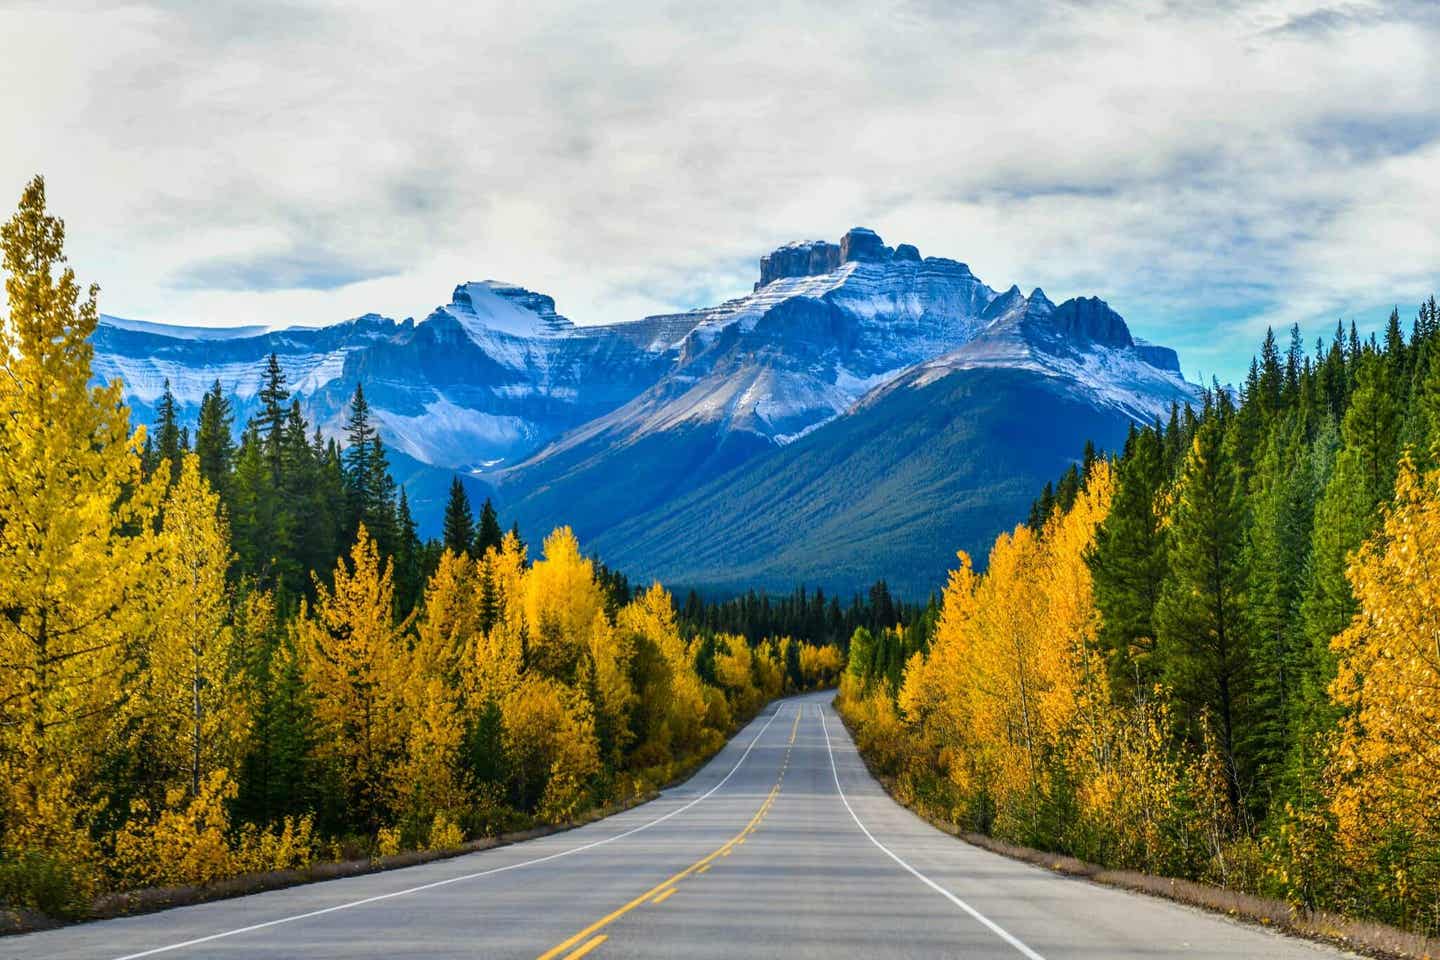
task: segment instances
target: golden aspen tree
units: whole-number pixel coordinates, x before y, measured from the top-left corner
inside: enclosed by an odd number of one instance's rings
[[[157,601],[153,616],[153,638],[144,677],[147,723],[154,731],[151,747],[165,757],[161,767],[178,775],[190,797],[198,796],[202,780],[214,771],[235,772],[248,724],[242,683],[236,682],[240,666],[233,629],[226,623],[228,607],[226,573],[230,560],[228,526],[219,511],[219,499],[201,476],[197,456],[187,454],[164,502],[160,543],[150,570]]]
[[[581,654],[590,646],[589,634],[597,612],[604,609],[604,595],[595,579],[593,562],[581,554],[578,541],[569,527],[559,527],[544,540],[542,557],[525,574],[525,616],[530,632],[530,652],[536,665],[550,675],[569,681],[575,679]]]
[[[127,696],[125,678],[138,661],[149,592],[146,567],[155,545],[151,530],[164,483],[142,480],[139,454],[144,431],[131,433],[120,382],[91,388],[91,336],[98,321],[96,286],[82,294],[72,269],[65,265],[63,222],[47,213],[44,180],[37,176],[24,190],[17,213],[0,228],[8,312],[0,326],[0,573],[0,759],[7,850],[33,849],[83,866],[88,857],[87,809],[100,745],[111,742]]]
[[[436,568],[425,587],[421,614],[415,622],[414,659],[425,673],[458,683],[466,651],[472,647],[475,635],[481,632],[480,596],[475,588],[478,564],[465,554],[457,554],[447,549],[438,560]]]
[[[1433,896],[1440,874],[1434,851],[1440,843],[1440,472],[1421,478],[1407,456],[1400,466],[1394,503],[1385,512],[1383,526],[1355,555],[1347,572],[1359,609],[1349,627],[1332,642],[1340,664],[1330,694],[1346,711],[1331,766],[1331,802],[1343,855],[1356,871],[1380,873],[1376,883],[1381,899],[1390,901],[1388,913],[1413,922],[1419,909],[1440,910]]]
[[[634,740],[630,725],[631,711],[637,698],[629,673],[634,647],[633,640],[610,623],[603,610],[597,610],[589,634],[588,662],[593,666],[593,693],[598,728],[603,727],[606,735],[599,738],[603,748],[611,753],[607,760],[618,762],[622,753]]]
[[[844,666],[840,650],[833,645],[803,643],[799,650],[800,669],[808,689],[817,689],[833,686],[837,683]]]
[[[460,685],[467,702],[474,708],[497,702],[514,688],[525,669],[529,645],[529,627],[525,614],[526,551],[519,539],[511,532],[504,535],[500,549],[490,549],[478,562],[474,595],[478,611],[478,629],[470,633],[468,642],[461,651]]]
[[[592,707],[584,695],[548,677],[528,676],[502,701],[503,739],[512,799],[520,810],[534,810],[542,819],[557,823],[573,815],[582,806],[589,780],[600,770]]]
[[[335,568],[333,589],[317,581],[314,613],[304,610],[296,625],[304,679],[314,698],[316,720],[322,729],[317,753],[337,767],[357,817],[374,828],[390,806],[391,767],[402,760],[407,730],[404,697],[410,666],[407,637],[410,622],[395,623],[393,569],[389,560],[382,566],[376,544],[362,524],[351,552],[349,565],[342,559]]]
[[[401,693],[406,724],[404,760],[390,768],[390,794],[395,797],[402,817],[414,827],[430,824],[433,818],[462,808],[468,800],[460,778],[460,756],[465,730],[460,679],[465,651],[471,649],[480,627],[479,597],[474,588],[476,565],[467,555],[445,550],[425,590],[422,616],[416,622],[415,640]]]
[[[753,656],[747,641],[742,635],[723,634],[716,637],[715,680],[725,692],[731,708],[732,715],[749,716],[760,708],[759,693],[753,682]]]
[[[776,698],[783,694],[784,682],[783,659],[778,645],[773,638],[766,638],[755,650],[754,661],[756,685],[760,692],[762,705]]]
[[[636,655],[642,662],[642,676],[637,694],[644,710],[637,733],[647,745],[646,762],[661,763],[699,749],[705,744],[704,725],[707,708],[703,685],[693,669],[686,645],[680,635],[671,595],[657,582],[637,596],[617,614],[617,629],[630,637],[637,646]]]

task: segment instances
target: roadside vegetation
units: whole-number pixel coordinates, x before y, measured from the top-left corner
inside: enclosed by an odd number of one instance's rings
[[[177,422],[168,388],[153,432],[130,423],[119,382],[92,386],[90,337],[97,323],[96,288],[83,291],[63,259],[64,225],[46,212],[43,180],[35,179],[0,234],[9,311],[0,327],[0,810],[0,903],[54,917],[84,916],[101,895],[142,888],[205,885],[254,872],[299,871],[320,862],[456,849],[473,838],[580,818],[592,808],[626,803],[689,771],[774,696],[837,682],[841,650],[774,635],[753,643],[733,632],[681,629],[670,595],[659,584],[639,591],[583,554],[569,528],[554,530],[534,556],[515,529],[505,534],[488,501],[476,523],[457,483],[440,542],[422,543],[357,389],[344,448],[311,433],[275,356],[258,376],[263,410],[234,443],[227,401],[217,386],[206,399],[194,434]]]
[[[983,574],[962,554],[948,582],[936,627],[855,635],[838,700],[865,754],[905,802],[960,829],[1114,868],[1197,881],[1406,928],[1430,937],[1440,933],[1440,501],[1440,313],[1433,298],[1421,307],[1408,337],[1393,313],[1384,340],[1361,341],[1352,327],[1306,354],[1297,332],[1287,353],[1269,335],[1238,396],[1216,386],[1205,392],[1200,409],[1175,409],[1166,424],[1133,430],[1122,452],[1104,459],[1092,451],[1038,499],[1030,520],[994,542]]]

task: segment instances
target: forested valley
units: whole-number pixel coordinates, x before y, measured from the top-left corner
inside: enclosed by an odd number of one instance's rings
[[[535,552],[484,503],[477,519],[457,480],[440,542],[421,542],[403,489],[397,489],[362,391],[354,392],[344,447],[311,431],[274,355],[256,374],[263,408],[236,441],[228,403],[217,384],[194,426],[178,423],[168,390],[152,429],[130,423],[119,382],[92,387],[90,336],[97,322],[97,288],[82,289],[64,260],[64,225],[46,211],[43,180],[35,179],[0,234],[9,310],[0,334],[0,681],[0,902],[57,917],[84,915],[99,894],[140,888],[201,885],[239,874],[303,869],[320,861],[386,857],[407,850],[451,850],[474,838],[573,819],[594,808],[630,803],[695,768],[768,701],[783,693],[835,684],[843,662],[842,649],[769,631],[788,623],[830,638],[860,623],[897,623],[888,594],[841,608],[813,595],[775,605],[753,597],[733,605],[691,600],[685,621],[660,584],[633,591],[625,577],[585,556],[569,528],[555,529]]]
[[[1307,352],[1296,330],[1286,351],[1269,334],[1239,390],[1211,386],[1198,408],[1173,409],[1168,422],[1134,430],[1115,456],[1086,455],[1040,495],[1028,521],[996,539],[982,574],[961,553],[933,630],[857,633],[851,646],[839,702],[863,750],[904,802],[965,830],[1114,867],[1202,881],[1433,934],[1440,930],[1440,430],[1440,313],[1433,298],[1421,306],[1407,335],[1396,311],[1382,339],[1360,339],[1353,325]]]

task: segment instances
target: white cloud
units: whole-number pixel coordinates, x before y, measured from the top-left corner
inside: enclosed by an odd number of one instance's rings
[[[498,276],[550,293],[577,322],[621,320],[748,290],[759,254],[792,237],[835,237],[854,223],[966,262],[995,287],[1043,285],[1053,298],[1089,292],[1106,297],[1143,333],[1178,345],[1188,366],[1233,374],[1267,322],[1333,324],[1333,317],[1413,302],[1440,284],[1436,206],[1440,177],[1440,69],[1435,58],[1440,22],[1429,3],[1076,3],[913,4],[740,2],[708,5],[352,3],[86,3],[51,0],[0,7],[0,35],[15,39],[0,57],[0,185],[16,195],[29,174],[47,173],[53,207],[68,219],[72,259],[84,277],[102,282],[107,312],[186,323],[324,323],[369,311],[422,316],[461,280]]]

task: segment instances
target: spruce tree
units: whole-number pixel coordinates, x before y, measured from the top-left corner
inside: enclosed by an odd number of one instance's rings
[[[1166,482],[1163,442],[1155,429],[1132,432],[1127,453],[1117,465],[1116,486],[1109,514],[1097,530],[1095,542],[1087,557],[1093,578],[1094,599],[1102,615],[1098,639],[1105,651],[1111,686],[1119,694],[1128,697],[1149,688],[1159,674],[1153,660],[1155,633],[1152,617],[1167,569],[1167,538],[1156,506]]]
[[[472,510],[464,487],[458,476],[452,476],[452,481],[444,514],[443,527],[443,542],[445,547],[457,554],[465,554],[471,551],[474,538],[474,527]]]
[[[253,421],[264,444],[265,458],[271,472],[272,483],[278,486],[281,482],[283,435],[287,403],[291,395],[286,387],[286,377],[279,363],[277,354],[273,352],[268,356],[266,367],[257,396],[261,406]]]
[[[1237,735],[1248,689],[1246,570],[1244,566],[1245,510],[1237,469],[1227,454],[1225,402],[1222,394],[1213,412],[1202,420],[1185,462],[1171,513],[1168,537],[1168,571],[1155,612],[1157,651],[1165,678],[1194,724],[1206,710],[1214,717],[1226,767],[1228,795],[1233,811],[1240,813],[1241,788],[1248,770],[1237,750]]]
[[[364,395],[363,384],[357,384],[352,400],[346,433],[347,444],[343,454],[344,474],[349,512],[345,539],[349,541],[366,517],[374,498],[372,471],[373,464],[371,448],[376,440],[375,428],[370,421],[369,407]]]
[[[174,396],[168,378],[164,382],[163,392],[156,408],[156,440],[155,455],[157,462],[168,462],[170,474],[169,480],[172,484],[178,478],[181,462],[181,436]]]
[[[1251,520],[1245,556],[1254,681],[1254,692],[1250,723],[1245,731],[1246,753],[1252,757],[1262,801],[1273,804],[1282,789],[1281,780],[1295,745],[1308,657],[1300,612],[1304,574],[1309,562],[1310,534],[1318,485],[1312,447],[1306,442],[1302,423],[1297,415],[1275,423],[1255,472],[1250,496]]]
[[[419,538],[415,521],[409,505],[406,490],[401,486],[397,511],[398,541],[395,556],[395,572],[397,617],[404,617],[417,607],[423,595],[425,576],[424,546]]]
[[[233,421],[230,403],[223,393],[218,378],[203,397],[200,408],[195,447],[201,474],[212,488],[227,496],[235,449],[232,433]]]
[[[477,528],[474,553],[478,557],[483,557],[487,551],[500,548],[503,538],[503,532],[491,499],[487,497],[482,507],[480,518]]]

